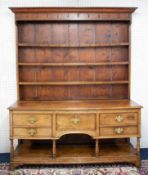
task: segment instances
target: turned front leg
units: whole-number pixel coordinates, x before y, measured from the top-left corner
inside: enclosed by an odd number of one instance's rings
[[[13,139],[10,139],[10,155],[11,159],[14,158],[14,146]]]
[[[137,140],[137,146],[136,147],[137,151],[137,155],[140,155],[140,137],[138,137]]]
[[[52,143],[52,154],[53,158],[56,158],[56,140],[53,140]]]
[[[97,158],[99,154],[99,141],[100,140],[96,139],[95,144],[95,154]]]
[[[135,165],[140,168],[141,164],[140,155],[140,137],[138,137],[137,140],[136,150],[138,158],[137,159],[135,162]]]

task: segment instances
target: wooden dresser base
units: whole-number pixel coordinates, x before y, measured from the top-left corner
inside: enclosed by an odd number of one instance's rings
[[[12,169],[20,165],[29,164],[86,164],[109,163],[132,163],[139,167],[140,165],[140,110],[141,106],[131,101],[119,101],[121,100],[113,101],[103,100],[101,101],[88,101],[50,102],[16,102],[10,109],[10,129],[11,167]],[[130,138],[137,138],[137,144],[135,150],[130,143]],[[14,148],[14,140],[17,139],[19,144],[15,150]]]

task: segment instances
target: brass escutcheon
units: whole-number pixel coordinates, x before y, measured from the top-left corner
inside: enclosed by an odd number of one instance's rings
[[[121,122],[123,119],[121,115],[117,115],[115,118],[115,119],[117,122]]]
[[[73,124],[77,124],[81,121],[80,120],[76,115],[73,119],[72,117],[72,122]]]
[[[122,134],[124,131],[124,129],[122,128],[115,128],[115,133],[120,134]]]
[[[29,117],[28,121],[30,124],[34,124],[37,120],[35,117],[31,116],[32,117]]]
[[[30,136],[34,136],[37,132],[37,130],[32,128],[30,129],[27,130],[27,131]]]

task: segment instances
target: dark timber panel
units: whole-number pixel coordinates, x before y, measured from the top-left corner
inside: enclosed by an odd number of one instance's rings
[[[119,14],[110,12],[105,14],[88,14],[90,20],[98,18],[107,19],[111,18],[115,20],[92,21],[88,20],[69,20],[65,21],[62,17],[63,13],[58,16],[59,21],[55,20],[44,21],[40,20],[29,21],[20,20],[17,22],[18,28],[18,46],[19,48],[18,53],[19,71],[18,69],[19,77],[18,76],[19,84],[19,92],[21,100],[58,100],[81,99],[125,99],[129,97],[129,59],[129,21],[116,19],[118,16],[127,18],[126,13],[122,16]],[[79,14],[81,18],[87,18],[85,14]],[[64,19],[69,19],[69,14],[64,17]],[[23,15],[23,13],[18,15]],[[49,19],[51,15],[49,14]]]

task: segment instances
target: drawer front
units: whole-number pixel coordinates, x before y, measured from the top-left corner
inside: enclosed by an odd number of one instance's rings
[[[40,137],[44,138],[44,137],[46,138],[51,137],[51,129],[47,128],[14,128],[13,131],[13,136],[17,138],[40,138]]]
[[[119,136],[125,136],[123,135],[128,136],[137,135],[138,133],[138,128],[135,126],[131,126],[127,127],[104,127],[100,128],[100,136],[117,136],[121,137]]]
[[[137,117],[138,119],[137,113],[108,113],[104,114],[100,114],[100,125],[129,125],[127,124],[136,125],[137,123]]]
[[[49,114],[44,114],[46,115],[42,114],[13,114],[13,123],[14,127],[17,126],[38,126],[51,127],[51,115]]]
[[[69,131],[78,130],[78,131],[85,130],[95,130],[96,126],[96,119],[95,114],[57,114],[56,121],[56,129],[59,130]]]

